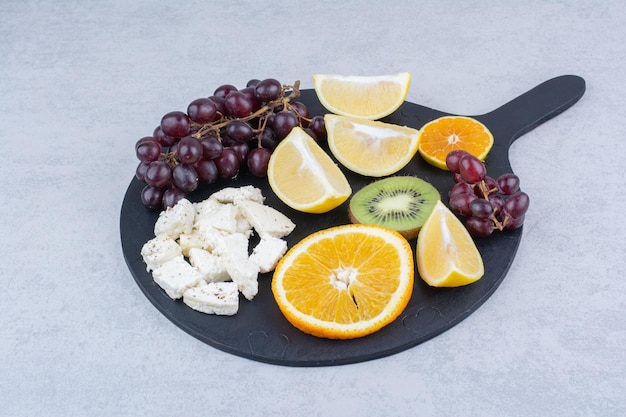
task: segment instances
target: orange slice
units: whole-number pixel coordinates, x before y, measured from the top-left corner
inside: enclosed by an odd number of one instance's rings
[[[417,152],[419,140],[419,130],[378,121],[361,120],[348,117],[328,114],[324,116],[328,139],[329,148],[339,162],[352,171],[366,176],[379,177],[392,174],[405,167]]]
[[[343,225],[313,233],[292,247],[278,263],[272,281],[272,290],[278,306],[288,321],[303,332],[319,337],[335,339],[348,339],[360,337],[373,333],[395,320],[405,308],[412,294],[414,279],[414,264],[412,251],[406,239],[393,230],[373,225]]]
[[[268,166],[268,179],[270,186],[279,199],[289,206],[299,211],[311,213],[325,213],[335,208],[345,202],[352,192],[351,188],[344,174],[325,151],[300,127],[294,127],[286,138],[281,141],[271,155]]]
[[[419,233],[417,241],[416,260],[419,274],[426,283],[435,287],[457,287],[473,283],[482,277],[484,273],[484,267],[482,258],[469,233],[461,222],[442,202],[438,201]]]
[[[313,75],[314,88],[322,105],[332,113],[361,119],[376,120],[391,114],[402,105],[408,93],[411,76],[409,72],[377,76],[347,76],[332,74],[317,74]]]
[[[441,169],[448,170],[445,163],[446,157],[450,151],[459,149],[464,150],[482,160],[487,156],[493,145],[494,139],[492,134],[487,127],[478,121],[472,118],[463,116],[445,116],[434,120],[424,125],[420,131],[419,153],[427,162]]]

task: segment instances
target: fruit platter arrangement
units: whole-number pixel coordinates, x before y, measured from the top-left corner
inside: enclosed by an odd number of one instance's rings
[[[152,133],[134,143],[139,163],[121,208],[120,227],[123,253],[135,281],[152,304],[182,330],[218,349],[254,360],[288,366],[326,366],[366,361],[400,352],[432,338],[462,321],[487,300],[505,277],[519,245],[531,198],[522,188],[520,178],[512,172],[507,154],[512,141],[576,103],[586,91],[584,79],[570,74],[549,80],[487,114],[476,116],[453,115],[405,101],[411,85],[410,72],[378,76],[313,75],[314,89],[301,90],[299,81],[284,84],[273,78],[250,80],[244,88],[222,83],[209,95],[191,101],[186,111],[173,111],[164,115]]]

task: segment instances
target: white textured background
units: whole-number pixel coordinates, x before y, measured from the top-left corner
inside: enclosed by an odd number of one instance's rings
[[[298,1],[66,1],[0,0],[0,300],[0,414],[4,416],[159,416],[190,415],[223,416],[534,416],[626,416],[626,280],[624,276],[625,243],[626,67],[626,7],[620,0],[568,1]],[[244,84],[250,78],[274,77],[286,83],[301,79],[303,88],[312,88],[311,73],[376,74],[411,71],[413,77],[408,100],[452,113],[476,115],[489,111],[548,79],[563,74],[578,74],[587,80],[587,93],[574,107],[516,141],[511,150],[511,163],[532,200],[519,252],[503,284],[479,310],[457,326],[429,342],[388,358],[347,366],[305,369],[266,365],[220,352],[185,334],[160,314],[140,292],[124,262],[119,242],[119,209],[135,168],[134,141],[151,132],[166,111],[185,109],[190,100],[211,93],[219,83]]]

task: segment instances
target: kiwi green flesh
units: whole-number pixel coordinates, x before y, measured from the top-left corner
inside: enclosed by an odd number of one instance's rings
[[[429,183],[419,178],[411,176],[394,176],[375,181],[362,188],[353,195],[349,203],[349,216],[352,223],[371,224],[377,224],[397,231],[409,240],[415,238],[436,204],[440,197],[439,192]]]

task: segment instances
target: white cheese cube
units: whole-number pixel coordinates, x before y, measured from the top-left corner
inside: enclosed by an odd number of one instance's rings
[[[186,199],[181,199],[178,203],[173,206],[168,208],[160,213],[154,227],[154,234],[157,236],[163,234],[175,240],[179,238],[180,234],[185,233],[190,233],[194,223],[196,213],[192,203]]]
[[[215,248],[212,252],[218,255],[224,257],[227,262],[239,262],[248,259],[249,249],[248,251],[249,241],[245,235],[237,233],[225,235],[221,246]]]
[[[202,237],[203,243],[203,249],[213,252],[224,246],[224,240],[228,234],[223,232],[216,229],[212,226],[207,224],[198,225],[198,232]]]
[[[233,282],[224,282],[212,283],[202,283],[198,286],[187,289],[183,295],[183,302],[193,309],[207,314],[226,315],[233,315],[238,312],[239,300],[239,296],[237,284]]]
[[[230,187],[224,188],[212,194],[209,198],[210,199],[224,203],[235,203],[242,200],[248,200],[257,202],[262,204],[264,200],[261,190],[251,185],[239,187]]]
[[[165,235],[159,235],[145,243],[142,247],[141,252],[143,260],[147,267],[146,270],[149,272],[162,266],[166,262],[182,254],[181,248],[177,242]]]
[[[213,254],[203,249],[193,248],[189,252],[189,260],[192,266],[194,266],[202,276],[203,280],[207,282],[219,282],[228,281],[231,279],[227,271],[224,258]]]
[[[267,235],[262,235],[259,243],[255,246],[249,259],[258,266],[261,273],[270,272],[274,270],[278,262],[287,251],[287,243],[282,239]]]
[[[213,206],[211,211],[204,211],[200,214],[198,216],[195,223],[195,227],[199,228],[203,226],[208,225],[216,229],[224,231],[228,233],[235,233],[237,230],[238,222],[237,218],[238,210],[233,204],[219,204],[214,206]]]
[[[269,235],[280,238],[289,234],[295,228],[295,224],[286,216],[277,210],[269,206],[250,200],[241,200],[236,204],[259,235]]]
[[[237,284],[239,290],[248,300],[252,300],[258,293],[258,281],[259,267],[248,259],[238,260],[240,261],[229,260],[226,265],[227,270],[233,282]]]
[[[183,256],[189,257],[189,253],[192,248],[199,248],[204,249],[207,245],[206,240],[203,234],[198,230],[193,229],[191,233],[184,233],[180,235],[178,242],[181,248]]]
[[[222,204],[216,200],[213,200],[208,198],[200,202],[194,203],[193,204],[196,211],[196,219],[200,218],[206,214],[211,213],[218,206]]]
[[[173,299],[177,299],[181,298],[185,290],[194,286],[202,281],[202,277],[196,268],[192,267],[181,255],[166,262],[160,267],[154,270],[152,275],[155,282]]]

